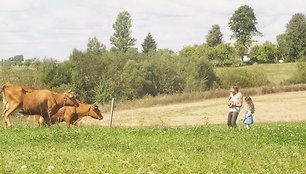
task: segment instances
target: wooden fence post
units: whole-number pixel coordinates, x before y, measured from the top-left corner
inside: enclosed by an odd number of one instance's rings
[[[109,118],[109,128],[113,127],[112,126],[113,110],[114,111],[115,98],[112,98],[111,107]]]

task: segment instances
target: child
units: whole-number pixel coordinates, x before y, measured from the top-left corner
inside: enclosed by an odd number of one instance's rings
[[[247,129],[250,129],[250,125],[253,124],[254,120],[253,122],[253,115],[251,114],[254,114],[255,108],[255,107],[251,98],[252,97],[247,96],[245,99],[246,103],[247,104],[245,113],[243,122],[246,126]]]

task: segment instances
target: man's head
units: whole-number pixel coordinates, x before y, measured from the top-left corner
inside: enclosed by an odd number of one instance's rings
[[[232,87],[231,85],[230,92],[233,94],[237,94],[239,91],[239,89],[237,85],[233,85]]]

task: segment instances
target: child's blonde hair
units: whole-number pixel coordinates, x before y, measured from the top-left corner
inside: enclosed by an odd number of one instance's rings
[[[245,100],[249,106],[252,114],[253,113],[255,112],[255,107],[251,97],[250,96],[246,96],[248,97],[245,97]]]

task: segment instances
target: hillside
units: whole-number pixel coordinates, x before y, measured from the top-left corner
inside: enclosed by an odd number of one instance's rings
[[[231,68],[245,69],[247,69],[246,68],[251,70],[254,69],[258,69],[258,68],[262,70],[266,73],[268,80],[272,82],[275,85],[279,85],[282,81],[286,80],[291,77],[296,70],[296,63],[285,63],[281,64],[263,64],[251,65],[240,67],[233,67]],[[226,68],[216,68],[215,70],[217,74],[225,69]]]

